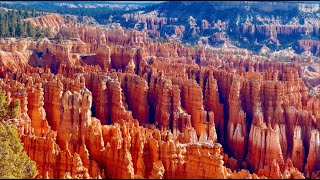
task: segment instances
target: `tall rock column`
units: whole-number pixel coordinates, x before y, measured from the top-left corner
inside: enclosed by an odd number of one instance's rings
[[[300,126],[296,126],[294,130],[293,144],[292,155],[292,161],[293,165],[299,169],[301,171],[304,165],[305,153],[305,148],[303,144],[303,142],[301,128]]]
[[[224,104],[220,103],[218,89],[217,80],[215,80],[211,71],[210,70],[208,79],[206,83],[205,96],[204,100],[205,106],[205,110],[209,111],[213,111],[214,115],[214,121],[218,137],[218,139],[219,139],[223,142],[224,121],[224,117],[223,113],[224,113],[223,105]]]
[[[69,91],[68,91],[64,93],[62,100],[62,104],[63,110],[61,122],[60,122],[58,131],[57,136],[57,142],[62,149],[62,150],[66,150],[68,147],[68,145],[71,141],[72,135],[72,126],[73,116],[72,112],[73,106],[73,94]]]
[[[99,44],[98,46],[97,55],[96,53],[97,62],[101,67],[102,69],[106,68],[110,68],[111,66],[111,51],[109,47],[108,46],[103,44]]]
[[[106,81],[100,81],[99,83],[97,97],[95,107],[96,105],[96,117],[100,120],[102,125],[104,125],[108,124],[108,92],[107,88]]]
[[[235,78],[234,78],[232,83],[230,92],[229,97],[229,116],[227,130],[227,142],[229,149],[237,160],[243,160],[245,154],[245,149],[247,138],[248,132],[247,134],[246,121],[246,115],[242,109],[240,102],[240,95],[241,79]]]
[[[278,164],[284,164],[279,138],[279,134],[269,126],[268,128],[263,121],[263,116],[260,108],[255,106],[254,111],[254,115],[253,120],[250,131],[248,145],[248,150],[247,161],[254,172],[256,172],[260,169],[267,165],[270,165],[274,159]]]
[[[160,129],[163,130],[169,129],[170,125],[170,118],[172,102],[171,101],[171,97],[170,99],[172,92],[172,82],[161,78],[160,79],[156,85],[156,93],[157,103],[155,111],[155,122],[158,124]]]
[[[36,84],[36,85],[28,87],[28,90],[27,88],[29,102],[28,105],[28,114],[31,120],[31,125],[34,129],[34,132],[36,136],[41,136],[42,131],[43,132],[47,132],[49,128],[48,121],[47,123],[46,117],[46,113],[44,107],[43,108],[44,102],[44,94],[43,89],[41,86],[41,84]]]
[[[63,93],[63,85],[60,81],[55,78],[53,79],[44,85],[44,106],[49,124],[52,128],[54,130],[58,130],[60,124],[62,112],[62,105],[61,101]]]
[[[129,108],[132,112],[133,117],[137,119],[141,125],[148,124],[149,122],[149,106],[147,97],[148,95],[148,86],[147,82],[143,78],[136,75],[127,74],[125,79],[126,87],[126,95]]]
[[[320,169],[320,134],[318,130],[315,129],[311,131],[310,145],[307,160],[307,162],[305,166],[305,172],[307,177],[310,177],[313,172]]]

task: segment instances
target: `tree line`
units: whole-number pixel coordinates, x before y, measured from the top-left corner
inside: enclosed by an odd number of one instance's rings
[[[31,37],[33,38],[48,37],[51,35],[48,27],[43,29],[39,27],[35,27],[32,23],[24,21],[23,20],[23,19],[36,17],[40,14],[35,11],[17,10],[13,9],[15,10],[4,10],[0,11],[0,36],[1,38],[8,37]]]
[[[15,4],[1,3],[0,1],[0,7],[8,8],[13,9],[19,9],[27,11],[34,11],[40,14],[40,15],[45,13],[44,12],[50,13],[67,14],[81,16],[87,16],[92,17],[100,24],[104,24],[108,22],[110,15],[114,16],[113,17],[113,20],[117,20],[119,21],[124,19],[120,16],[128,11],[121,9],[113,9],[109,7],[86,8],[70,8],[62,6],[57,6],[52,3],[48,2],[42,2],[37,4],[37,6],[26,4]]]

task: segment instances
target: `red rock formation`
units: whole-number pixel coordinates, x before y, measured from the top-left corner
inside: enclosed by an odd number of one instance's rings
[[[203,47],[196,49],[177,42],[165,43],[155,43],[146,37],[146,31],[125,30],[117,24],[110,29],[77,25],[73,30],[81,40],[58,43],[53,40],[43,40],[38,42],[9,40],[1,41],[0,64],[0,86],[11,100],[21,99],[21,117],[22,121],[18,123],[26,152],[37,164],[39,176],[53,178],[71,177],[134,178],[270,178],[278,177],[289,178],[316,177],[319,170],[319,149],[320,102],[319,97],[310,93],[302,75],[303,71],[301,66],[293,63],[284,63],[276,59],[264,62],[261,57],[252,56],[248,51],[224,50],[220,53]],[[174,20],[152,20],[137,14],[135,18],[146,22],[149,30],[163,27],[162,21],[169,23]],[[211,26],[224,26],[220,21],[210,25],[204,21],[202,29]],[[61,32],[68,31],[69,26],[58,25]],[[59,18],[46,21],[55,21],[60,22]]]
[[[229,146],[229,148],[237,160],[240,160],[244,158],[244,153],[247,140],[247,134],[248,136],[246,125],[246,116],[241,107],[240,102],[239,96],[240,86],[241,80],[235,78],[232,83],[229,96],[229,118],[227,128],[228,132],[227,133],[227,139]]]
[[[58,14],[49,14],[35,18],[29,18],[25,19],[25,21],[33,23],[35,25],[40,26],[46,28],[52,28],[52,30],[57,31],[59,31],[60,28],[67,23],[68,23],[65,18]]]
[[[283,159],[278,133],[269,127],[266,127],[265,123],[263,123],[263,118],[260,110],[256,110],[254,114],[254,117],[253,122],[251,126],[249,137],[248,145],[249,145],[248,149],[249,151],[247,156],[247,160],[254,171],[255,172],[267,165],[271,164],[272,161],[276,160],[276,162],[281,164],[283,163]],[[269,153],[264,153],[267,152]]]
[[[319,149],[319,131],[315,129],[311,131],[311,135],[310,142],[309,151],[307,159],[307,163],[305,167],[305,173],[308,175],[312,174],[318,169],[319,169]]]
[[[46,113],[44,107],[43,108],[44,103],[44,99],[43,95],[44,95],[43,89],[40,84],[33,85],[32,79],[30,82],[32,83],[28,84],[28,114],[31,120],[31,126],[34,127],[34,132],[36,136],[41,136],[42,133],[46,133],[49,129],[48,121],[46,119]]]
[[[147,96],[148,96],[148,85],[146,81],[141,77],[134,75],[128,74],[127,73],[121,81],[122,85],[122,89],[125,91],[124,93],[127,98],[126,99],[127,104],[128,102],[128,107],[132,112],[132,116],[137,119],[138,119],[140,124],[144,125],[149,123],[149,108]],[[121,75],[123,74],[119,74],[119,76]]]
[[[151,172],[151,176],[150,174],[149,179],[161,179],[163,178],[163,174],[165,170],[163,165],[162,162],[163,161],[155,161],[157,162],[153,162],[153,167]]]
[[[293,165],[299,169],[302,169],[304,165],[303,159],[304,160],[305,158],[305,147],[303,146],[303,142],[302,137],[301,128],[300,126],[296,126],[294,132],[293,144],[292,155],[292,160]]]

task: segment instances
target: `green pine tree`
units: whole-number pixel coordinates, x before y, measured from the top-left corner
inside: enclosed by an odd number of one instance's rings
[[[26,32],[25,25],[23,24],[26,24],[20,21],[17,25],[17,27],[16,31],[17,37],[25,37],[27,33]]]
[[[62,34],[60,32],[57,34],[57,38],[60,44],[62,42],[63,38]]]
[[[9,110],[9,117],[12,118],[18,118],[20,113],[20,100],[16,99],[17,100],[14,100]]]
[[[22,32],[22,37],[27,37],[28,36],[27,29],[27,23],[23,22],[22,23],[23,27]]]
[[[38,25],[35,29],[35,36],[37,39],[41,37],[42,35],[42,31],[40,27]]]
[[[47,37],[51,37],[51,33],[49,28],[50,27],[44,29],[44,36]]]
[[[34,8],[32,11],[32,15],[30,16],[35,17],[36,17],[36,12]]]
[[[27,32],[28,36],[32,37],[33,39],[35,36],[36,32],[35,28],[31,22],[28,22],[27,25]]]
[[[10,28],[10,33],[12,37],[15,37],[16,36],[16,32],[14,31],[16,31],[17,21],[17,15],[15,10],[12,15],[12,22]]]
[[[3,120],[8,118],[8,103],[6,99],[6,97],[4,93],[0,92],[0,120]]]
[[[2,37],[6,37],[9,36],[9,25],[8,21],[7,16],[2,16],[1,19],[1,28],[0,26],[1,31],[1,35]]]
[[[6,97],[4,93],[0,91],[0,116],[1,120],[0,125],[0,179],[10,179],[14,178],[25,179],[29,179],[34,178],[37,173],[36,165],[35,162],[30,159],[23,149],[23,145],[21,142],[16,126],[10,124],[6,124],[1,121],[9,118],[18,118],[20,109],[20,101],[16,100],[12,102],[11,108],[8,104]]]
[[[16,99],[9,104],[7,101],[6,97],[4,93],[0,91],[0,121],[6,120],[8,119],[19,118],[20,110],[20,100]]]
[[[37,173],[36,165],[34,161],[31,160],[23,149],[23,145],[19,137],[18,132],[15,126],[7,124],[0,123],[0,179],[30,179],[35,177]]]

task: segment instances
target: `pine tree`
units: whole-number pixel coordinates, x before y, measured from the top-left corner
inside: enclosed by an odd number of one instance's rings
[[[60,44],[62,42],[63,38],[62,34],[60,32],[57,34],[57,38]]]
[[[49,28],[50,27],[44,29],[44,36],[47,37],[51,37],[51,33]]]
[[[0,15],[0,36],[3,37],[4,21],[3,23],[3,21],[4,17],[2,13]]]
[[[16,100],[14,100],[9,110],[9,117],[12,118],[18,118],[20,113],[20,102],[17,98]]]
[[[20,101],[16,100],[9,106],[4,93],[0,91],[0,116],[1,120],[0,125],[0,179],[10,179],[14,178],[25,179],[29,179],[34,178],[37,173],[36,165],[35,162],[30,159],[23,149],[23,145],[20,140],[16,126],[1,122],[5,119],[12,118],[18,118],[20,109]]]
[[[32,17],[36,17],[36,12],[34,8],[32,11]]]
[[[23,145],[19,137],[17,129],[14,125],[6,124],[0,121],[0,179],[10,179],[14,178],[27,179],[34,178],[37,173],[36,165],[28,156],[23,149]],[[9,118],[18,118],[20,109],[20,101],[16,100],[12,103],[11,108],[8,104],[5,94],[0,91],[0,117],[2,121]]]
[[[16,33],[18,37],[25,37],[27,35],[26,31],[25,22],[24,24],[21,20],[19,23],[18,21],[17,30],[16,28]]]
[[[4,93],[0,92],[0,120],[3,120],[9,117],[7,115],[8,113],[8,103],[6,99],[6,97]]]
[[[21,16],[23,12],[20,8],[17,13],[17,15],[18,13],[20,17]]]
[[[35,28],[31,22],[28,22],[27,25],[27,32],[28,36],[29,36],[33,38],[35,37],[36,30],[35,29]]]
[[[28,36],[27,29],[27,23],[23,22],[22,21],[23,28],[22,35],[23,37],[27,37]]]
[[[41,37],[42,35],[42,31],[40,27],[38,25],[35,29],[35,36],[37,39]]]
[[[4,93],[0,91],[0,121],[6,120],[8,119],[19,118],[20,110],[20,100],[16,99],[9,104],[6,99],[6,97]]]
[[[9,19],[7,15],[4,22],[5,22],[5,36],[10,36],[9,29]]]
[[[2,16],[1,19],[1,28],[0,26],[1,32],[1,36],[3,37],[7,37],[9,34],[9,29],[8,25],[9,27],[7,16]]]
[[[37,173],[37,171],[35,162],[30,159],[23,149],[23,145],[19,137],[18,132],[15,126],[7,124],[0,123],[0,179],[10,179],[14,178],[25,179],[29,179],[34,178]]]
[[[16,29],[12,24],[10,27],[9,25],[9,30],[10,36],[15,37],[15,29]]]
[[[12,15],[12,21],[10,29],[10,33],[12,37],[15,37],[16,35],[16,31],[15,33],[17,26],[16,28],[17,24],[17,15],[15,10]]]
[[[22,24],[23,23],[19,23],[17,24],[16,33],[17,37],[21,37],[22,33],[22,27],[23,29]]]

